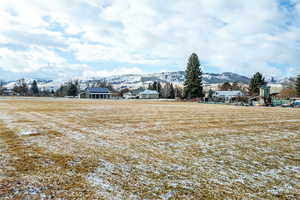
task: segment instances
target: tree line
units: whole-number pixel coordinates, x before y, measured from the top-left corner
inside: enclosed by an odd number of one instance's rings
[[[79,95],[80,91],[80,84],[78,80],[73,80],[75,81],[71,81],[64,83],[66,84],[61,85],[59,89],[55,92],[55,96],[59,97],[70,96],[74,97]],[[107,88],[108,89],[112,92],[117,92],[111,83],[105,81],[99,80],[96,81],[92,81],[86,84],[88,88],[93,87]]]
[[[149,90],[154,90],[158,92],[160,98],[172,99],[177,98],[182,98],[183,94],[183,89],[178,86],[174,86],[173,83],[171,83],[167,82],[162,84],[158,81],[154,81],[154,82],[149,84],[147,88]]]
[[[37,81],[35,79],[32,83],[30,87],[26,82],[25,79],[21,79],[19,80],[18,80],[12,89],[12,92],[19,95],[24,96],[49,96],[54,94],[54,93],[53,89],[52,91],[43,90],[41,91],[38,87]],[[2,95],[5,93],[6,89],[2,81],[0,81],[0,95]]]

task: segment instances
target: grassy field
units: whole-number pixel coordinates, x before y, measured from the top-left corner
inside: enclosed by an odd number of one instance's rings
[[[163,102],[153,101],[102,101],[34,98],[30,99],[0,99],[0,199],[170,199],[300,199],[300,109],[249,107],[238,107],[218,105],[206,105],[195,103]]]

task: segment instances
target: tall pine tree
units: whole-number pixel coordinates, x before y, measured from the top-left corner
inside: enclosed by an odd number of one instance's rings
[[[158,82],[154,81],[152,86],[152,90],[156,90],[157,92],[158,88]]]
[[[169,98],[172,99],[176,98],[175,97],[175,92],[173,84],[171,82],[170,89],[170,94]]]
[[[296,86],[297,96],[300,97],[300,76],[299,74],[296,80]]]
[[[184,97],[189,99],[194,98],[203,97],[202,75],[202,70],[201,72],[200,63],[197,54],[193,53],[189,58],[186,71],[185,73],[184,92]]]
[[[150,86],[149,84],[148,89],[152,90],[156,90],[159,94],[159,97],[162,97],[162,87],[160,82],[154,81],[152,86]]]
[[[159,94],[160,99],[162,96],[162,87],[160,82],[158,82],[157,85],[157,91]]]
[[[31,89],[33,95],[36,96],[40,93],[39,92],[38,86],[36,80],[34,80],[32,84]]]
[[[3,93],[3,89],[4,81],[0,80],[0,95],[4,94]]]
[[[253,95],[258,95],[259,93],[259,88],[264,85],[266,85],[265,79],[264,79],[262,74],[258,72],[255,74],[254,75],[252,79],[251,78],[250,87],[250,93]]]
[[[150,82],[147,89],[149,90],[153,90],[153,86]]]
[[[74,97],[78,95],[78,91],[79,87],[78,81],[75,81],[74,84],[72,80],[71,82],[68,83],[67,90],[67,94],[68,96],[72,96]]]

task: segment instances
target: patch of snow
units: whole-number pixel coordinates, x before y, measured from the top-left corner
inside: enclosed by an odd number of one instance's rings
[[[113,191],[113,188],[108,181],[107,181],[93,173],[91,174],[87,177],[89,183],[93,186],[100,187],[105,190],[108,191]]]
[[[37,134],[37,132],[32,130],[23,130],[25,131],[18,132],[18,135],[26,136],[30,135]]]
[[[168,193],[160,196],[163,200],[167,200],[171,198],[173,197],[171,196],[173,196],[175,192],[173,191],[169,191]]]

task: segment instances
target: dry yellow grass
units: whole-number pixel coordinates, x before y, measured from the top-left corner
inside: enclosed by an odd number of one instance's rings
[[[300,199],[300,109],[220,106],[194,103],[162,102],[152,101],[100,101],[39,98],[17,99],[0,99],[0,199],[152,199]]]

